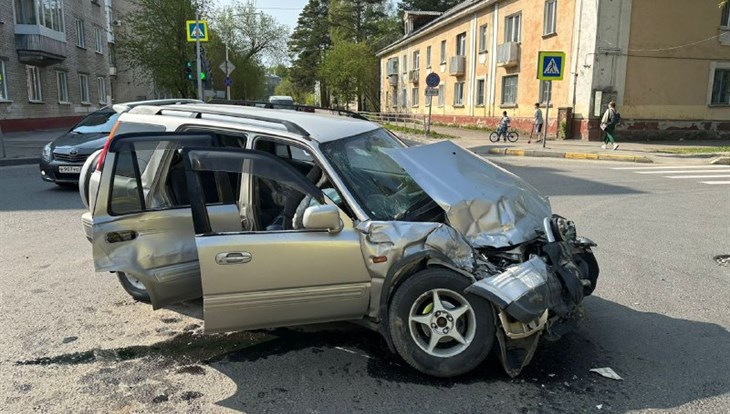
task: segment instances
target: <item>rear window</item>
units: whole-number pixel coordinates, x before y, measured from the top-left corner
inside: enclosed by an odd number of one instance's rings
[[[102,111],[97,111],[91,114],[86,117],[72,129],[73,132],[85,134],[94,133],[109,133],[120,115],[119,113],[111,110],[106,110]]]

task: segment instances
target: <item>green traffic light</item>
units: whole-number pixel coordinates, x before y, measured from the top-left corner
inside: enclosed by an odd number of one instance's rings
[[[204,72],[200,72],[200,78],[201,80],[205,80],[206,78],[206,73]]]

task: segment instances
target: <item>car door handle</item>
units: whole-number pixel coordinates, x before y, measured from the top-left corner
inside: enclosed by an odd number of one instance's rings
[[[217,264],[222,265],[227,265],[249,263],[252,259],[252,255],[248,252],[224,252],[216,255],[215,259]]]

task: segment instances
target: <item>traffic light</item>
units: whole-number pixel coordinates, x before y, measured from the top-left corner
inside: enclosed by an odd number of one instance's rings
[[[184,66],[185,74],[187,80],[195,80],[194,69],[195,65],[193,61],[186,61]]]

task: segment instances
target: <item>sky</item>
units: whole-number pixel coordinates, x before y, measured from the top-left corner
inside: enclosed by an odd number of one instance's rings
[[[301,11],[308,1],[309,0],[253,0],[258,10],[273,16],[281,23],[289,27],[290,31],[293,31],[296,26],[298,17]],[[217,0],[217,3],[221,5],[232,3],[232,0]]]

